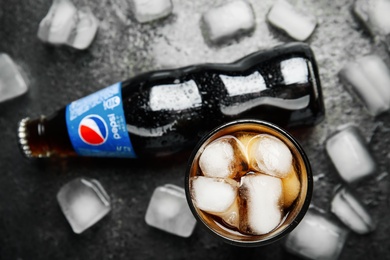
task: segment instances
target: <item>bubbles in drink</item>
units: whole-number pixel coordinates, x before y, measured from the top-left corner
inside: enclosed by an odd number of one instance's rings
[[[287,217],[299,195],[302,187],[300,173],[301,166],[297,163],[296,152],[292,152],[285,140],[272,135],[271,132],[245,131],[238,130],[232,133],[225,134],[206,144],[200,151],[199,160],[194,163],[190,178],[190,186],[191,199],[201,216],[208,223],[215,223],[218,227],[243,237],[264,235],[268,234],[282,225],[283,221]]]

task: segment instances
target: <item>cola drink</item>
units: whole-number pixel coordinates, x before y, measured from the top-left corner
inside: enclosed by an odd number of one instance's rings
[[[18,132],[20,146],[26,157],[77,156],[88,156],[146,158],[169,155],[193,147],[202,136],[218,125],[241,118],[251,118],[267,120],[285,127],[296,127],[316,124],[323,119],[325,113],[319,76],[314,56],[309,46],[303,43],[291,43],[268,50],[256,52],[233,63],[227,64],[201,64],[177,69],[149,72],[115,84],[71,103],[50,116],[33,119],[26,118],[20,121]]]
[[[310,204],[313,187],[313,179],[310,163],[304,151],[298,142],[285,130],[269,122],[249,119],[233,121],[216,128],[199,141],[190,157],[185,176],[185,187],[187,200],[192,212],[200,224],[214,235],[228,243],[240,246],[262,246],[273,242],[283,237],[294,229],[304,216]]]

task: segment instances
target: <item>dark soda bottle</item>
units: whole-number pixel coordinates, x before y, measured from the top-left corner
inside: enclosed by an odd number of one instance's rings
[[[325,114],[319,75],[314,56],[309,46],[303,43],[292,43],[253,53],[231,64],[204,64],[169,70],[164,70],[146,73],[108,87],[71,103],[52,115],[32,120],[27,118],[20,121],[18,132],[20,145],[26,157],[75,156],[89,156],[145,158],[169,155],[192,147],[206,133],[218,125],[237,119],[249,118],[266,120],[287,128],[315,124],[322,120]]]

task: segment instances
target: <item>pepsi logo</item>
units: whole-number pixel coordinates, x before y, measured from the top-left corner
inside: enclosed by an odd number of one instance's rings
[[[90,145],[99,145],[103,144],[107,140],[108,132],[108,128],[106,123],[103,119],[103,118],[97,115],[90,115],[85,117],[80,121],[78,132],[79,130],[79,135],[83,142]]]

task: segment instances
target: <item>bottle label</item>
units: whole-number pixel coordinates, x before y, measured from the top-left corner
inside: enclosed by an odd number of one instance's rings
[[[83,156],[120,157],[125,157],[136,158],[129,135],[127,131],[122,101],[121,90],[121,83],[117,83],[71,103],[66,108],[66,119],[69,137],[74,148],[77,154]]]

